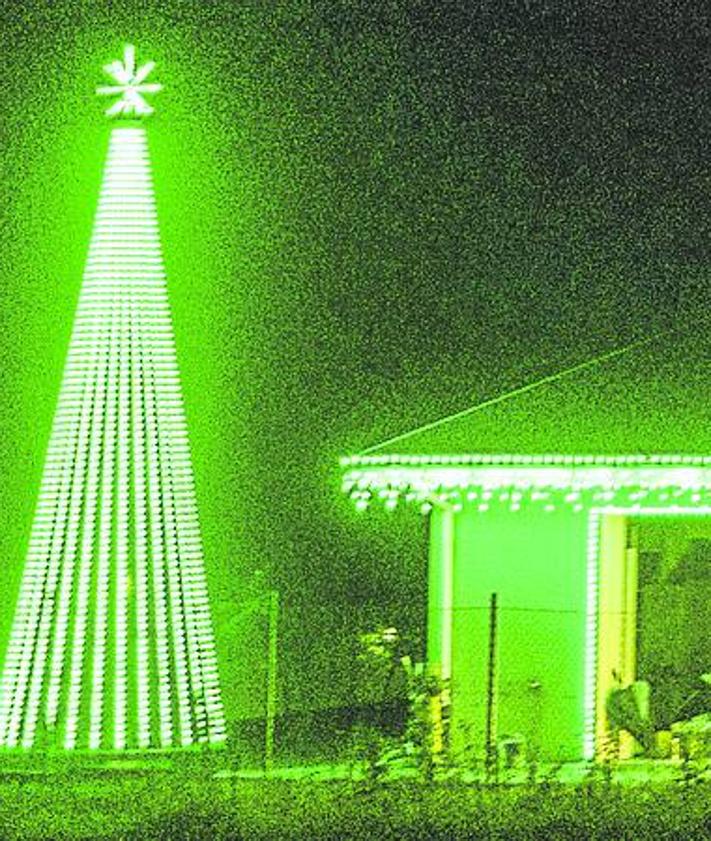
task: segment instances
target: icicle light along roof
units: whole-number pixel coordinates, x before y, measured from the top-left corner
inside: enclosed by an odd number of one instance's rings
[[[400,501],[417,502],[426,512],[432,504],[475,505],[481,512],[501,502],[514,510],[532,501],[552,510],[564,502],[581,511],[603,504],[627,507],[711,507],[711,411],[710,398],[711,342],[703,330],[694,336],[675,328],[600,357],[599,364],[586,363],[461,412],[342,459],[343,487],[361,510],[376,500],[393,509]]]

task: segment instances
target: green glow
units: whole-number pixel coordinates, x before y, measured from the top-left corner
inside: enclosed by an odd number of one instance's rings
[[[155,208],[146,134],[141,127],[119,126],[112,130],[98,209],[59,398],[46,457],[44,472],[0,687],[0,746],[29,748],[49,742],[70,749],[115,749],[164,747],[223,741],[225,733],[192,475]],[[146,65],[134,74],[133,53],[127,50],[124,66],[109,70],[122,84],[124,96],[108,113],[146,113],[139,92],[154,88],[140,84],[151,68]]]

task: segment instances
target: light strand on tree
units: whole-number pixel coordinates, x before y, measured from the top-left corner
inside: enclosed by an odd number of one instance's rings
[[[190,458],[171,325],[145,129],[121,126],[113,129],[62,386],[60,390],[26,562],[0,686],[0,745],[34,747],[43,726],[44,736],[68,749],[111,749],[171,747],[224,739],[224,718],[217,678]],[[137,104],[131,90],[124,90],[124,106]]]

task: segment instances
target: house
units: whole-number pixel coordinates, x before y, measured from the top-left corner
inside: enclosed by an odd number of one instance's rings
[[[697,335],[669,333],[633,345],[342,460],[344,489],[357,507],[411,505],[429,518],[429,576],[427,652],[428,665],[451,683],[451,748],[483,753],[489,736],[519,738],[539,756],[553,760],[589,759],[603,752],[609,735],[605,704],[612,687],[638,679],[639,593],[640,565],[660,555],[659,546],[673,534],[679,557],[689,541],[711,539],[711,343],[699,325]],[[667,606],[661,602],[656,608],[662,624]],[[497,606],[492,620],[492,595]]]

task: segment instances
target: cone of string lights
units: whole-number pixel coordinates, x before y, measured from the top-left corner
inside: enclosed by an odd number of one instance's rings
[[[133,750],[180,747],[224,741],[225,732],[194,485],[153,188],[146,120],[154,110],[146,99],[162,87],[146,81],[154,66],[151,61],[137,68],[134,47],[126,46],[123,59],[104,68],[115,83],[97,88],[99,94],[117,97],[105,113],[112,121],[99,199],[62,383],[54,417],[28,549],[0,683],[0,747],[30,749],[48,745],[69,750]]]

